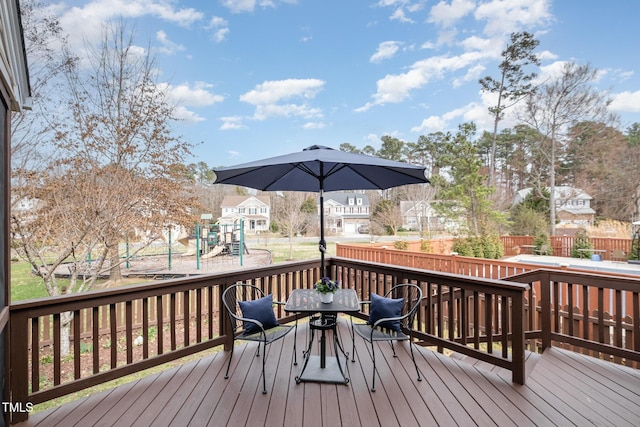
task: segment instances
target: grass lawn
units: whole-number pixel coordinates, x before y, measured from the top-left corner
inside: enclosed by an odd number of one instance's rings
[[[43,280],[31,272],[31,267],[26,261],[11,261],[11,301],[14,302],[38,298],[44,297],[48,296]]]
[[[260,249],[266,249],[270,251],[273,257],[272,262],[274,263],[286,261],[312,259],[320,258],[320,254],[318,248],[318,242],[296,242],[294,239],[293,246],[293,251],[291,254],[289,243],[269,243],[269,245],[252,243],[249,246],[249,251],[251,248]],[[331,242],[327,242],[327,249],[326,256],[335,256],[336,252],[336,244]]]

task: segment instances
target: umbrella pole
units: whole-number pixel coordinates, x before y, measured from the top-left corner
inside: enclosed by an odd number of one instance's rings
[[[324,235],[324,202],[323,191],[321,188],[320,193],[320,237],[319,248],[321,259],[321,266],[320,270],[321,278],[325,277],[325,261],[326,243]]]

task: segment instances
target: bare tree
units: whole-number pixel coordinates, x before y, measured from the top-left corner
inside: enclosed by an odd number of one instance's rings
[[[588,65],[580,65],[570,62],[564,64],[560,76],[539,87],[537,91],[528,95],[526,103],[521,115],[523,121],[538,131],[541,136],[538,147],[540,154],[544,156],[549,169],[548,182],[550,198],[550,235],[555,234],[556,206],[555,195],[556,179],[558,163],[564,152],[568,133],[572,125],[581,121],[612,122],[615,118],[610,116],[607,108],[610,102],[607,94],[599,91],[591,86],[597,76],[597,70],[592,68]]]
[[[306,202],[309,198],[308,194],[300,192],[283,192],[276,205],[275,218],[279,226],[280,231],[289,238],[289,244],[290,252],[289,259],[293,259],[293,246],[294,238],[305,229],[316,216],[316,213],[310,213],[308,209],[305,209]],[[313,206],[316,205],[314,200]]]
[[[26,53],[29,60],[29,74],[33,108],[12,114],[11,166],[13,171],[36,170],[45,170],[47,161],[55,154],[55,147],[51,144],[55,131],[55,127],[51,120],[59,106],[59,96],[62,92],[63,74],[65,68],[76,63],[78,59],[72,55],[68,48],[66,35],[63,33],[57,16],[50,14],[45,4],[34,0],[21,0],[20,5],[21,20],[23,25]],[[20,173],[12,173],[12,186],[19,186]],[[19,196],[12,197],[12,208],[16,208],[15,204],[24,200]]]
[[[119,244],[127,239],[136,238],[147,244],[162,238],[163,230],[180,225],[190,225],[194,220],[189,210],[197,206],[184,165],[184,159],[189,152],[189,145],[172,135],[169,125],[174,109],[166,102],[166,94],[156,80],[156,68],[149,51],[141,56],[133,44],[133,36],[121,24],[105,27],[102,43],[87,60],[90,69],[79,68],[73,61],[65,64],[66,94],[60,114],[51,120],[57,132],[50,142],[58,155],[48,159],[47,167],[34,169],[26,167],[14,170],[15,198],[34,203],[31,209],[12,212],[12,230],[14,247],[43,279],[50,295],[88,290],[94,285],[96,278],[108,271],[112,280],[120,280],[120,265],[125,261],[120,257]],[[56,270],[64,267],[70,275],[69,284],[64,288],[56,278]]]

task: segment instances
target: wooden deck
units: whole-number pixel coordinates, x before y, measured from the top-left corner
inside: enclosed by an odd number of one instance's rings
[[[256,348],[253,343],[238,346],[235,352],[231,378],[225,381],[224,374],[228,353],[222,352],[50,410],[35,414],[18,426],[152,426],[336,426],[370,426],[497,425],[501,426],[574,425],[640,426],[640,371],[553,347],[532,361],[525,386],[511,384],[511,373],[479,364],[475,365],[419,347],[418,364],[425,379],[417,381],[406,343],[397,346],[399,358],[394,359],[386,342],[380,346],[378,365],[380,377],[376,381],[377,392],[370,393],[371,369],[370,349],[363,340],[356,338],[356,363],[348,362],[350,385],[295,383],[298,367],[292,365],[293,332],[284,339],[272,345],[267,358],[267,395],[262,395],[259,358],[254,357]],[[351,342],[345,319],[340,322],[340,333],[349,351]],[[303,349],[307,327],[302,323],[298,333],[298,348]]]

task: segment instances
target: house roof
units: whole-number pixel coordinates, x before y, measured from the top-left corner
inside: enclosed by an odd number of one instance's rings
[[[221,204],[222,207],[235,207],[243,204],[247,202],[252,198],[268,207],[270,206],[270,196],[257,196],[251,195],[247,196],[237,195],[229,195],[225,196]]]
[[[587,193],[581,189],[569,186],[555,186],[555,196],[556,200],[568,200],[572,199],[593,200],[593,198]],[[533,189],[533,187],[529,187],[524,189],[519,190],[516,194],[513,201],[513,206],[523,201],[527,196]],[[549,186],[545,189],[549,190]]]
[[[329,193],[325,193],[324,196],[325,203],[330,200],[332,200],[344,206],[348,206],[348,200],[350,197],[362,199],[362,206],[369,206],[370,204],[368,197],[364,193],[344,192],[331,192]]]

